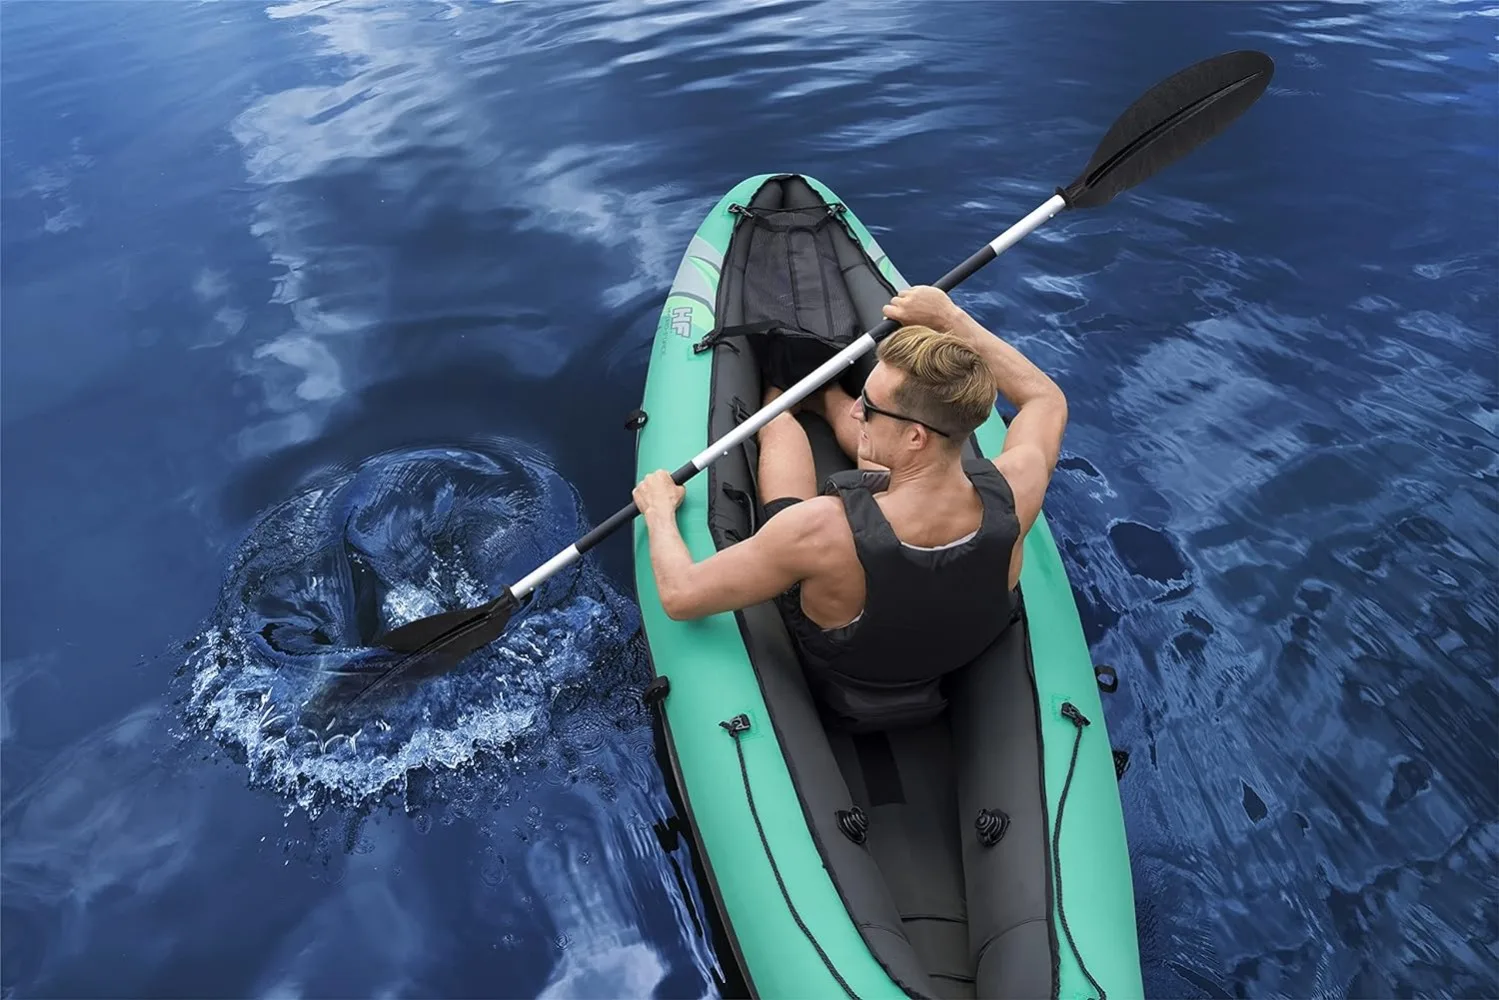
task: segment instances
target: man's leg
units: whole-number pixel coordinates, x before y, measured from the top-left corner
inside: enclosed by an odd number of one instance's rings
[[[817,481],[812,449],[805,431],[791,412],[785,412],[776,417],[759,430],[757,437],[759,447],[758,480],[759,499],[763,508],[774,504],[777,510],[789,505],[774,502],[786,500],[798,501],[813,498],[817,493]],[[769,405],[783,390],[768,387],[762,405]]]
[[[884,466],[857,458],[860,429],[860,421],[852,415],[853,400],[836,381],[832,381],[818,396],[820,407],[818,411],[831,427],[840,446],[846,455],[857,463],[857,468],[865,470],[884,470]]]

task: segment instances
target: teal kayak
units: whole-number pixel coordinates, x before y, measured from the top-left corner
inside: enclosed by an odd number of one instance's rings
[[[660,607],[642,520],[634,523],[636,584],[655,679],[647,689],[662,769],[677,812],[657,828],[668,850],[688,849],[708,909],[707,924],[722,966],[724,992],[771,997],[1138,997],[1143,995],[1128,850],[1116,775],[1096,678],[1069,581],[1043,513],[1024,541],[1021,617],[988,651],[949,677],[947,711],[934,723],[854,736],[824,727],[776,608],[770,603],[694,621],[671,621]],[[856,215],[828,187],[803,174],[765,174],[744,179],[714,206],[688,244],[655,332],[637,437],[637,480],[655,469],[675,469],[759,409],[760,374],[748,346],[712,332],[762,319],[801,321],[823,299],[827,316],[855,315],[859,333],[880,323],[882,307],[906,282]],[[757,527],[754,442],[736,447],[688,483],[678,523],[695,560],[748,537]],[[851,466],[818,416],[802,414],[822,477]],[[996,411],[969,444],[975,454],[998,455],[1007,426]],[[802,298],[791,304],[768,291],[790,269]]]

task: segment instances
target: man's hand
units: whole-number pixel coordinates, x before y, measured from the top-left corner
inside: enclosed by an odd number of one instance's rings
[[[634,503],[642,516],[648,519],[664,515],[670,518],[681,503],[685,495],[685,487],[675,484],[670,473],[663,469],[651,473],[636,486],[633,492]]]
[[[941,332],[954,332],[962,313],[945,292],[933,286],[917,285],[901,291],[882,310],[886,317],[904,325],[922,325]]]

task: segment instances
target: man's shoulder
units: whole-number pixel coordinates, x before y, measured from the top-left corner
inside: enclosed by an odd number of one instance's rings
[[[851,534],[840,497],[832,495],[814,497],[793,505],[778,513],[767,525],[777,525],[772,537],[777,547],[798,548],[810,556],[818,555],[827,548],[836,546],[845,539],[851,540]]]
[[[836,495],[824,495],[810,498],[788,507],[772,520],[782,521],[788,530],[783,534],[803,536],[819,533],[846,522],[841,498]]]

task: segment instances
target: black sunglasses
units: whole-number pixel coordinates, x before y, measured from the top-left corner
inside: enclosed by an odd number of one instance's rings
[[[858,398],[863,412],[884,415],[895,419],[918,424],[945,438],[951,438],[950,434],[923,421],[898,413],[878,407],[868,400],[866,391],[862,390]]]

